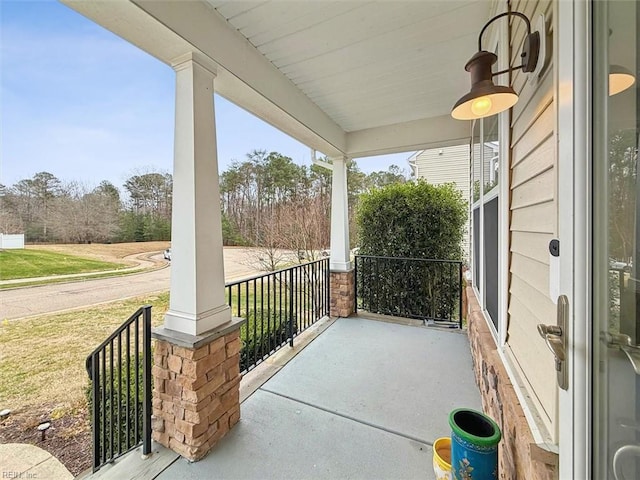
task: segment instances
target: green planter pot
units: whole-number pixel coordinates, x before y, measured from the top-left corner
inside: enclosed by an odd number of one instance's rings
[[[498,478],[498,444],[501,438],[501,431],[497,424],[488,416],[480,412],[469,409],[456,409],[449,414],[449,423],[452,430],[451,439],[451,456],[452,478],[456,480],[492,480]]]

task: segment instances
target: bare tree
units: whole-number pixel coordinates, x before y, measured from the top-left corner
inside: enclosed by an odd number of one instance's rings
[[[64,186],[64,194],[57,197],[52,205],[53,231],[59,241],[70,243],[80,243],[103,242],[112,240],[119,230],[119,221],[120,202],[110,189],[104,189],[103,185],[93,189],[77,182],[72,182]]]
[[[308,260],[315,260],[320,258],[320,251],[329,245],[330,235],[330,218],[329,203],[320,195],[314,197],[302,198],[296,202],[292,202],[283,207],[282,220],[280,226],[282,241],[282,247],[297,252],[299,261]]]
[[[11,234],[24,233],[24,224],[19,214],[17,207],[17,202],[18,200],[6,186],[0,184],[0,233]]]
[[[255,254],[254,258],[261,270],[272,272],[284,267],[287,263],[291,261],[291,255],[287,252],[283,250],[284,243],[284,233],[282,227],[282,216],[279,210],[266,213],[261,217],[261,222],[259,226],[259,248]]]

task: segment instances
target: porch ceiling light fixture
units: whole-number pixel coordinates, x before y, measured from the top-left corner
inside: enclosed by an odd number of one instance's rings
[[[635,82],[635,78],[631,71],[619,65],[611,65],[609,69],[609,96],[615,95],[631,87]]]
[[[511,86],[505,86],[495,85],[492,80],[494,76],[520,69],[527,73],[535,71],[538,61],[540,46],[540,35],[539,31],[531,32],[531,23],[525,15],[519,12],[505,12],[494,17],[485,24],[478,37],[478,52],[465,64],[465,70],[471,73],[471,88],[470,92],[457,101],[452,110],[451,114],[453,118],[461,120],[471,120],[490,116],[511,108],[518,100],[518,96]],[[521,55],[522,63],[517,66],[493,73],[492,65],[496,63],[498,58],[495,54],[482,49],[482,36],[491,23],[505,16],[515,16],[524,20],[527,28],[527,35],[525,39]]]

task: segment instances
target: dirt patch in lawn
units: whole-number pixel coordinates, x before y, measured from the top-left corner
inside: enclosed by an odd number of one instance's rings
[[[56,252],[96,259],[111,262],[117,262],[130,255],[163,251],[170,246],[170,242],[166,241],[156,241],[154,242],[137,242],[125,243],[103,244],[70,244],[40,245],[29,245],[25,248]]]
[[[70,408],[63,408],[54,404],[44,404],[28,408],[23,408],[12,412],[10,416],[0,423],[0,443],[21,443],[32,444],[49,452],[62,463],[75,476],[91,467],[92,457],[92,442],[90,424],[86,404],[82,403]],[[50,422],[52,426],[47,430],[44,441],[36,426],[45,421]]]

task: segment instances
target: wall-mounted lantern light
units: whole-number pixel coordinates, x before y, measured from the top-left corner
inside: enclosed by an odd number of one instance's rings
[[[478,43],[478,52],[465,64],[465,70],[471,73],[471,91],[456,102],[451,113],[453,118],[461,120],[471,120],[490,116],[511,108],[518,100],[518,96],[511,86],[505,86],[495,85],[492,80],[494,76],[520,69],[526,72],[532,72],[536,70],[540,48],[540,31],[531,32],[531,24],[529,20],[524,14],[517,12],[505,12],[494,17],[486,23],[479,34]],[[482,36],[490,24],[505,16],[517,16],[525,21],[527,29],[527,35],[525,39],[521,56],[521,64],[498,72],[492,73],[492,65],[496,63],[498,58],[495,54],[482,49]]]
[[[609,84],[609,96],[615,95],[630,88],[635,82],[635,77],[631,71],[621,65],[611,64],[609,67],[608,86]],[[609,28],[609,37],[613,36],[613,30]]]
[[[612,96],[625,90],[632,86],[635,82],[635,78],[631,71],[619,65],[611,65],[609,71],[609,96]]]

